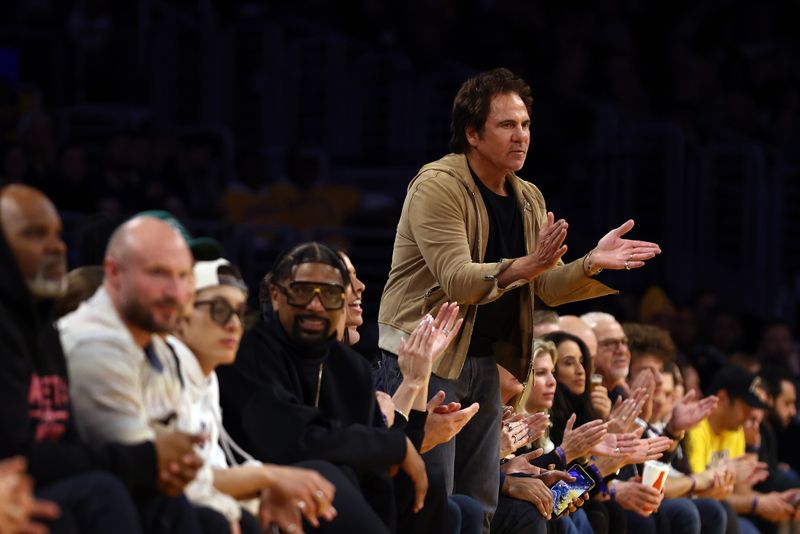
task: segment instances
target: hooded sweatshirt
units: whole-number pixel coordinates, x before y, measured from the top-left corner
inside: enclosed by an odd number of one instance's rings
[[[40,487],[91,470],[109,470],[121,478],[126,485],[138,495],[155,487],[157,468],[156,450],[152,442],[129,445],[112,443],[102,446],[90,446],[77,435],[69,391],[67,369],[58,334],[51,320],[52,301],[34,301],[4,237],[0,230],[0,268],[4,275],[0,279],[0,421],[0,458],[22,455],[28,459],[29,471]]]

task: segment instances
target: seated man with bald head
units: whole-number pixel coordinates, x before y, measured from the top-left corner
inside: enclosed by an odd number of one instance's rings
[[[193,297],[192,255],[182,234],[167,222],[148,216],[140,216],[127,221],[114,232],[107,247],[104,263],[104,282],[94,295],[73,312],[63,317],[58,324],[71,378],[70,389],[81,435],[91,443],[152,441],[172,428],[183,405],[182,387],[177,360],[161,336],[172,331]],[[195,515],[202,517],[195,532],[229,532],[231,527],[222,515],[207,509],[195,508]],[[179,479],[177,490],[194,478],[196,465],[173,474]]]

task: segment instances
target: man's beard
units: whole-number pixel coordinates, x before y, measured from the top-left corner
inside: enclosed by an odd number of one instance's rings
[[[610,371],[611,378],[615,380],[620,380],[624,379],[628,376],[630,367],[628,366],[623,367],[612,367]]]
[[[306,315],[296,315],[293,322],[291,336],[292,340],[299,344],[309,346],[318,346],[326,343],[331,336],[330,331],[330,320],[326,318],[315,315],[308,314]],[[300,321],[307,318],[311,318],[324,321],[324,324],[318,335],[313,335],[302,329],[300,325]]]
[[[157,321],[152,311],[142,303],[134,299],[128,299],[122,304],[121,315],[126,321],[147,332],[158,334],[164,334],[172,332],[177,324],[177,319],[178,315],[176,314],[175,319],[168,324],[162,323]],[[180,307],[177,301],[173,299],[164,299],[153,304],[156,305],[167,305]]]
[[[26,280],[28,288],[32,295],[37,298],[56,298],[61,296],[67,291],[67,279],[65,274],[65,260],[62,254],[46,256],[39,266],[34,278]],[[58,267],[61,273],[61,277],[55,278],[49,277],[47,273],[54,267]]]

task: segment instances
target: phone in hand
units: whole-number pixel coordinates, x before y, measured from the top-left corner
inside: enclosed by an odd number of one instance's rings
[[[558,517],[566,511],[570,503],[594,487],[595,483],[580,464],[574,464],[567,469],[570,475],[575,478],[575,481],[570,483],[562,480],[553,485],[550,489],[553,496],[553,516]]]

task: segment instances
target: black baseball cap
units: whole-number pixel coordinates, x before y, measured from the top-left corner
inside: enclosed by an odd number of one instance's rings
[[[728,366],[721,369],[714,375],[708,393],[715,394],[720,390],[725,390],[731,398],[739,398],[753,408],[766,409],[770,408],[758,396],[756,391],[760,386],[760,378],[756,375],[743,368],[736,366]]]

